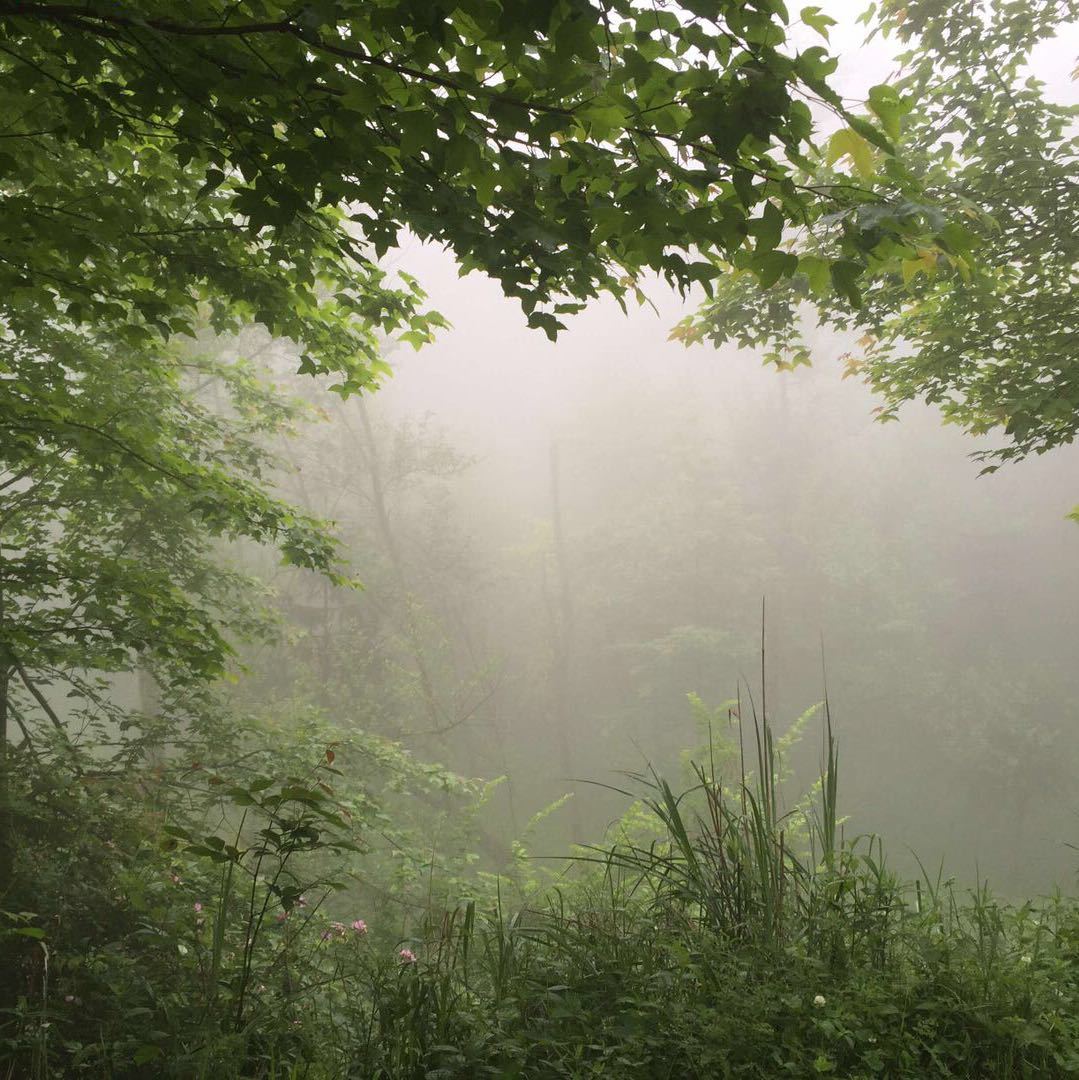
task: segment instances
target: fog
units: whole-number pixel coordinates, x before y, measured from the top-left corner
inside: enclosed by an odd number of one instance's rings
[[[284,493],[335,522],[364,590],[343,596],[308,576],[271,573],[289,631],[286,645],[255,652],[242,693],[257,699],[294,696],[473,777],[506,778],[493,792],[486,843],[495,856],[562,794],[573,794],[537,827],[535,850],[561,851],[568,839],[597,840],[628,801],[603,787],[649,765],[676,778],[704,737],[692,693],[725,722],[725,702],[740,695],[761,709],[762,613],[766,709],[780,731],[827,693],[842,747],[841,798],[848,834],[882,833],[901,867],[913,857],[966,881],[987,877],[1001,890],[1046,890],[1072,873],[1077,807],[1069,785],[1079,759],[1076,722],[1079,528],[1065,516],[1077,500],[1078,451],[1068,448],[982,477],[970,453],[985,446],[943,425],[932,407],[907,406],[899,423],[879,424],[869,390],[841,373],[849,342],[817,335],[813,367],[778,374],[749,353],[668,341],[669,329],[692,306],[653,283],[647,291],[655,309],[597,302],[554,343],[526,328],[518,308],[478,274],[462,278],[447,255],[412,243],[399,252],[399,266],[418,276],[454,327],[429,348],[391,352],[394,374],[376,394],[343,402],[296,378],[287,384],[314,403],[316,415],[285,447]],[[819,723],[813,722],[789,756],[792,792],[812,784],[819,759]]]
[[[915,857],[966,882],[987,878],[1005,893],[1047,890],[1073,875],[1077,805],[1071,781],[1078,764],[1079,528],[1065,516],[1078,500],[1079,451],[1068,447],[982,477],[972,454],[993,445],[945,427],[932,407],[908,404],[897,423],[877,423],[873,395],[855,378],[844,378],[844,357],[858,343],[817,332],[811,367],[778,374],[750,352],[683,346],[668,333],[699,301],[647,282],[648,304],[623,312],[611,298],[595,302],[553,343],[526,326],[518,306],[478,273],[462,277],[448,254],[407,238],[388,262],[418,278],[453,327],[421,351],[389,349],[393,374],[375,394],[342,402],[309,380],[291,377],[288,350],[277,365],[283,384],[312,403],[313,419],[283,447],[282,492],[335,524],[363,590],[344,596],[310,577],[262,567],[280,601],[285,643],[249,653],[241,699],[305,702],[470,776],[502,780],[489,795],[498,812],[484,817],[486,852],[497,860],[526,832],[537,851],[563,852],[567,840],[595,841],[626,808],[623,773],[649,768],[685,778],[688,758],[706,752],[705,712],[722,728],[732,699],[749,699],[783,730],[827,694],[842,746],[841,802],[848,834],[884,834],[893,860],[910,871]],[[832,31],[839,90],[853,102],[896,61],[890,41],[863,42],[864,30],[846,15]],[[1036,50],[1034,68],[1059,100],[1075,100],[1071,50],[1064,34]],[[819,723],[815,719],[789,754],[792,793],[813,783],[819,763]]]

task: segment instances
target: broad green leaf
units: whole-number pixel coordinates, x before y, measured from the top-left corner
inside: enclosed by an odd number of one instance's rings
[[[850,159],[857,173],[864,179],[872,178],[875,171],[873,149],[864,137],[848,126],[837,131],[830,137],[825,162],[830,165],[846,157]]]
[[[836,20],[823,12],[819,6],[809,6],[802,9],[800,13],[801,21],[821,35],[827,41],[829,36],[828,28],[837,24]]]
[[[902,118],[911,107],[901,99],[893,87],[883,84],[871,87],[868,97],[868,106],[881,122],[885,131],[894,142],[900,139]]]
[[[799,258],[798,270],[807,276],[812,294],[818,298],[826,296],[830,289],[831,283],[830,267],[828,261],[819,257],[810,255],[804,255]]]

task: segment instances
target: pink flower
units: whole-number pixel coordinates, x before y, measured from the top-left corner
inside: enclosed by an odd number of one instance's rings
[[[405,964],[411,964],[416,962],[416,956],[409,948],[405,947],[405,948],[400,949],[398,955],[401,962]]]
[[[351,923],[351,929],[356,933],[362,935],[367,933],[367,926],[364,920],[358,919]]]
[[[336,922],[331,923],[331,929],[339,935],[343,937],[346,932],[346,929],[343,923],[335,921]]]
[[[201,913],[203,909],[203,906],[201,902],[196,901],[193,906],[195,913]]]
[[[295,905],[300,908],[303,908],[307,906],[307,902],[306,897],[300,896],[295,900]]]
[[[285,922],[288,918],[288,912],[283,911],[276,914],[276,922],[281,923]]]

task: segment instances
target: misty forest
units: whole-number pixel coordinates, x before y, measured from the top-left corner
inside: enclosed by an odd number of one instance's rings
[[[1079,227],[1079,0],[514,0],[0,0],[0,1080],[79,1077],[352,1080],[1079,1077]]]

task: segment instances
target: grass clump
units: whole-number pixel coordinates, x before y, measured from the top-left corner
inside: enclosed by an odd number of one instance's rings
[[[881,843],[871,838],[842,843],[837,812],[838,750],[826,704],[821,776],[810,796],[785,813],[780,808],[781,765],[769,721],[753,717],[752,775],[741,750],[739,779],[725,786],[715,762],[694,768],[694,783],[681,793],[654,772],[637,777],[635,827],[651,822],[655,835],[645,842],[624,828],[617,843],[580,853],[583,874],[549,894],[545,905],[509,916],[496,909],[479,919],[473,905],[433,933],[422,951],[429,959],[413,973],[412,1010],[400,1013],[367,1044],[362,1075],[554,1077],[1043,1077],[1076,1075],[1079,1062],[1079,908],[1061,897],[1016,908],[998,903],[984,887],[966,894],[937,878],[903,883],[887,868]],[[411,1071],[398,1072],[380,1055],[408,1039]]]

